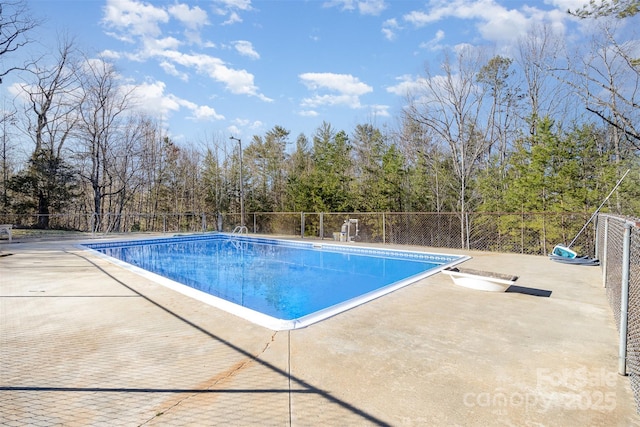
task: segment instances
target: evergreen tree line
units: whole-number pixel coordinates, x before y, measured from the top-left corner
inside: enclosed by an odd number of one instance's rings
[[[62,40],[58,51],[31,64],[12,109],[2,115],[1,212],[5,217],[38,214],[38,227],[48,228],[51,214],[69,213],[93,216],[95,230],[118,230],[122,215],[133,212],[154,215],[162,213],[239,213],[242,196],[246,212],[456,212],[463,216],[469,212],[593,212],[627,168],[633,170],[605,209],[637,217],[640,137],[637,93],[640,85],[636,46],[621,39],[630,37],[623,18],[598,18],[589,44],[569,50],[550,27],[537,27],[519,41],[517,54],[508,57],[475,47],[460,48],[426,64],[423,76],[407,85],[405,105],[393,126],[377,126],[374,119],[345,131],[323,121],[312,134],[294,136],[281,124],[239,142],[222,133],[178,144],[154,118],[139,112],[136,102],[138,88],[122,83],[113,65],[105,58],[87,59],[70,41]]]

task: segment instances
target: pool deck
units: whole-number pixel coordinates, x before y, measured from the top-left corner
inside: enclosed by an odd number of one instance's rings
[[[0,425],[201,426],[205,425],[332,426],[390,425],[397,426],[625,426],[640,425],[628,377],[618,375],[618,334],[602,283],[601,268],[554,263],[545,257],[425,248],[419,250],[472,255],[463,267],[519,276],[517,292],[491,293],[455,286],[447,275],[437,274],[393,293],[301,330],[274,332],[170,290],[75,246],[79,241],[23,239],[14,237],[12,244],[0,239]]]

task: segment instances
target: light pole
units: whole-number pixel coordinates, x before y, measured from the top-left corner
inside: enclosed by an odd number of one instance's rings
[[[240,198],[241,220],[241,226],[243,229],[245,225],[244,222],[244,195],[243,172],[242,149],[241,139],[230,136],[230,140],[238,141],[239,145],[239,149],[240,171]]]

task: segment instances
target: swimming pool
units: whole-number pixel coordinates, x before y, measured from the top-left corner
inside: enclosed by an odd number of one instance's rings
[[[468,259],[464,256],[342,245],[270,239],[216,233],[211,234],[127,241],[92,243],[82,245],[117,263],[170,288],[274,330],[286,330],[304,327],[374,299]]]

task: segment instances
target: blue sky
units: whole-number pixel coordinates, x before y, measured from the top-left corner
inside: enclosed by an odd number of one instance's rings
[[[178,142],[188,142],[214,136],[227,138],[232,135],[246,139],[280,125],[291,131],[292,142],[300,132],[310,137],[323,120],[350,133],[360,122],[393,127],[405,100],[405,93],[421,76],[427,62],[437,66],[445,50],[464,44],[487,46],[498,54],[509,55],[530,26],[541,23],[550,24],[570,38],[577,35],[578,24],[565,12],[583,5],[583,0],[325,0],[183,0],[161,1],[113,0],[27,0],[33,15],[44,20],[34,37],[41,41],[28,49],[55,49],[57,34],[65,33],[76,38],[77,45],[90,56],[102,55],[115,63],[124,83],[140,85],[141,108],[164,123],[171,137]],[[0,89],[5,97],[11,86],[10,78]]]

